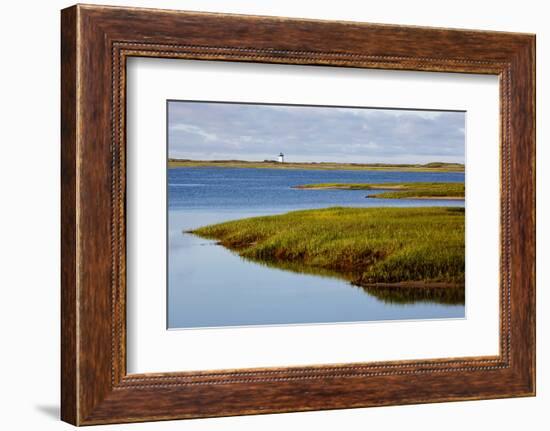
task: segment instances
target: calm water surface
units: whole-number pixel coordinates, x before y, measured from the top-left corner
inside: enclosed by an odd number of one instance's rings
[[[247,261],[212,241],[200,238],[183,231],[214,223],[262,215],[281,214],[292,210],[338,206],[366,207],[387,206],[463,206],[463,201],[365,199],[366,195],[373,192],[357,190],[297,190],[290,187],[302,184],[326,182],[464,182],[464,173],[429,173],[374,171],[344,171],[217,168],[175,168],[168,171],[168,328],[178,328],[370,321],[409,319],[464,318],[464,306],[424,302],[401,304],[384,302],[343,280],[336,278],[290,272]]]

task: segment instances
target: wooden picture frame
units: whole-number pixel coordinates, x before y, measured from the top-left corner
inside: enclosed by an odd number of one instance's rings
[[[62,196],[62,232],[61,419],[75,425],[83,425],[406,404],[526,396],[535,395],[535,35],[386,25],[79,5],[62,10],[61,44]],[[500,352],[498,356],[276,368],[130,375],[126,374],[125,269],[125,64],[130,56],[334,66],[361,68],[491,74],[500,76],[501,177]]]

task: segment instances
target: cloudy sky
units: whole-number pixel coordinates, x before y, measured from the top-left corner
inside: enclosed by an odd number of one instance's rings
[[[285,154],[285,160],[291,162],[343,162],[424,163],[436,161],[464,163],[465,133],[465,112],[425,111],[272,105],[237,104],[202,102],[169,101],[168,106],[168,131],[169,157],[198,160],[212,160],[235,159],[255,161],[276,158],[281,151]]]

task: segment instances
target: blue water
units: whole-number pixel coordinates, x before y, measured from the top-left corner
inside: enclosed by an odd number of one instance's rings
[[[402,304],[384,302],[338,278],[296,273],[269,267],[245,260],[214,242],[183,232],[208,224],[254,216],[278,214],[300,209],[340,206],[366,207],[393,206],[463,206],[464,201],[365,199],[366,195],[373,192],[357,190],[301,190],[291,188],[299,184],[335,182],[464,182],[464,173],[431,173],[376,171],[351,171],[211,168],[172,168],[168,173],[168,328],[180,328],[369,321],[411,319],[464,318],[464,306],[425,302]]]

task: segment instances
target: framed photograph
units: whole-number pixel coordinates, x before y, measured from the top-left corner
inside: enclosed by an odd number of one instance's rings
[[[528,34],[430,28],[81,5],[62,10],[62,198],[62,420],[83,425],[528,396],[535,395],[535,36]]]

